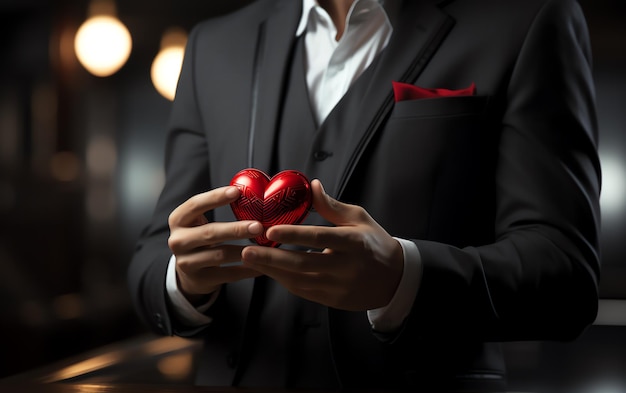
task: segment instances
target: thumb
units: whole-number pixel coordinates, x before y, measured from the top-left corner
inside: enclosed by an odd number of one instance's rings
[[[318,179],[314,179],[311,183],[313,199],[313,207],[320,215],[322,217],[331,223],[338,226],[354,225],[358,220],[359,216],[357,211],[362,210],[357,206],[343,203],[333,198],[325,192],[322,184]]]

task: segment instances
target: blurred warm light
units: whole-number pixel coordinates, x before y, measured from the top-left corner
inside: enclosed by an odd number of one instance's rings
[[[101,355],[95,356],[86,360],[75,363],[51,374],[45,377],[43,381],[45,383],[65,381],[78,376],[83,376],[89,373],[109,367],[121,361],[124,355],[119,351],[113,351]]]
[[[623,211],[626,207],[626,164],[620,156],[616,154],[606,153],[601,153],[600,158],[601,158],[603,178],[601,197],[600,201],[604,218],[609,218],[617,215]]]
[[[111,390],[109,385],[105,383],[100,383],[102,384],[72,384],[72,388],[76,389],[76,393],[100,393],[104,392],[109,391]]]
[[[189,376],[192,370],[193,362],[193,357],[191,353],[180,353],[178,354],[170,355],[158,361],[157,366],[160,373],[170,380],[180,380]]]
[[[202,340],[184,338],[172,336],[154,339],[148,342],[143,346],[142,351],[144,355],[156,357],[170,352],[189,351],[194,352],[202,347]]]
[[[81,25],[76,34],[74,42],[74,49],[81,64],[91,73],[96,76],[103,77],[110,76],[119,70],[129,58],[132,47],[132,38],[127,28],[115,15],[115,9],[113,1],[94,1],[90,10],[91,16]]]
[[[54,45],[50,51],[53,58],[52,59],[54,63],[58,63],[67,70],[73,71],[76,64],[77,57],[75,54],[74,44],[76,32],[76,27],[71,28],[69,27],[64,27],[59,33],[57,37],[54,37],[57,41],[52,40],[51,45]]]
[[[157,91],[168,100],[173,101],[182,64],[184,52],[184,48],[174,47],[162,49],[156,57],[152,65],[151,72],[152,81]]]
[[[58,152],[53,155],[50,163],[52,175],[58,180],[67,182],[75,180],[79,176],[80,166],[79,161],[76,155],[72,152],[62,151],[63,152]]]
[[[83,303],[81,297],[77,294],[67,294],[56,297],[53,301],[53,308],[56,315],[59,319],[65,320],[76,319],[80,317],[83,313]]]
[[[117,151],[113,139],[108,136],[96,136],[88,143],[87,150],[87,167],[90,174],[94,176],[109,176],[113,174],[116,167],[117,157]]]
[[[161,49],[153,61],[151,69],[151,75],[152,81],[157,91],[163,96],[171,101],[174,99],[177,85],[182,66],[187,35],[184,31],[178,28],[170,28],[163,36],[161,43]]]

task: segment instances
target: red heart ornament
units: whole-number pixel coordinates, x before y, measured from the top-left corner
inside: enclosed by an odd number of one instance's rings
[[[299,171],[291,170],[282,171],[271,178],[262,171],[252,168],[239,171],[232,179],[230,185],[239,187],[241,195],[237,200],[231,203],[232,210],[237,220],[256,220],[262,223],[264,230],[262,234],[254,238],[257,244],[277,248],[280,244],[266,238],[265,232],[269,227],[280,224],[299,224],[305,219],[312,205],[312,193],[310,183],[306,176]]]

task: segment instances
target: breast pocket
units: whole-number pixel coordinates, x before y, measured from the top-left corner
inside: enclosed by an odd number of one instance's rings
[[[473,116],[482,114],[485,110],[488,102],[489,96],[461,96],[457,97],[447,97],[402,101],[396,103],[391,115],[391,119],[414,118],[428,118],[464,116]]]
[[[437,234],[436,226],[440,219],[445,218],[442,222],[448,223],[451,216],[458,218],[458,230],[465,229],[463,222],[471,222],[475,217],[467,218],[468,214],[476,211],[476,201],[491,194],[489,182],[493,180],[493,158],[496,153],[497,116],[490,111],[487,96],[465,96],[398,102],[371,147],[372,153],[366,163],[366,171],[377,188],[367,191],[375,201],[383,201],[382,206],[403,206],[393,215],[385,215],[372,209],[375,213],[390,219],[382,222],[399,233],[413,235]],[[450,239],[457,239],[456,233],[448,228],[446,233],[451,234]],[[416,227],[416,223],[421,223],[416,232],[409,232]]]
[[[405,162],[428,157],[439,159],[452,149],[468,149],[479,143],[486,137],[487,129],[487,110],[488,96],[464,96],[460,97],[448,97],[397,102],[392,111],[386,125],[381,134],[381,141],[385,147],[403,152],[402,158]],[[421,153],[416,157],[407,150],[406,146],[410,146],[410,151]]]
[[[387,151],[386,155],[396,156],[396,166],[400,161],[406,164],[436,166],[436,162],[449,159],[451,154],[455,157],[464,157],[470,154],[475,154],[485,149],[486,139],[491,139],[492,130],[490,129],[487,112],[488,96],[463,96],[405,101],[397,102],[380,136],[380,148]]]

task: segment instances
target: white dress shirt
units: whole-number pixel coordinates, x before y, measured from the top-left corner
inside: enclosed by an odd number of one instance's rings
[[[383,5],[378,0],[355,0],[350,9],[346,18],[345,29],[340,39],[336,40],[337,30],[328,13],[314,0],[303,0],[303,10],[296,33],[298,37],[304,34],[306,79],[313,113],[317,122],[321,125],[352,84],[382,51],[388,43],[393,31],[392,25]],[[373,329],[380,332],[392,332],[401,326],[411,309],[420,284],[422,263],[418,248],[413,242],[396,238],[402,247],[404,258],[403,274],[395,295],[387,306],[367,312],[368,318]],[[191,327],[210,323],[211,319],[203,313],[215,300],[218,294],[214,294],[208,304],[196,309],[188,302],[177,286],[175,265],[176,260],[173,255],[169,263],[166,280],[166,289],[176,313],[183,323]]]
[[[393,30],[384,8],[375,0],[355,0],[346,17],[345,29],[339,41],[336,40],[337,30],[329,14],[314,0],[303,0],[303,11],[296,35],[304,34],[305,44],[306,77],[311,104],[317,123],[321,124],[352,84],[387,45]]]

